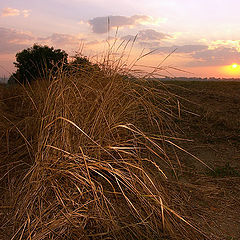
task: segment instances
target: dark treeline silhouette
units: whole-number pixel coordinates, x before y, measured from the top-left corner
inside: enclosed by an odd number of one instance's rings
[[[13,62],[17,69],[16,72],[11,75],[8,81],[9,85],[17,82],[23,84],[32,82],[36,80],[43,79],[51,79],[55,77],[59,70],[63,71],[72,75],[81,73],[81,71],[87,71],[100,70],[99,65],[90,62],[87,57],[83,57],[80,55],[76,55],[72,57],[72,61],[68,62],[68,54],[63,50],[59,49],[55,49],[51,47],[34,44],[33,47],[25,49],[20,52],[16,54],[16,62]],[[156,80],[167,81],[240,81],[240,78],[218,78],[212,77],[208,78],[188,77],[169,77],[167,76],[163,78],[155,78]]]
[[[23,84],[27,83],[31,83],[33,81],[40,79],[48,79],[51,77],[55,77],[59,69],[68,71],[72,72],[76,72],[76,69],[81,66],[83,68],[87,66],[92,66],[96,67],[96,64],[93,65],[86,57],[74,56],[72,61],[69,64],[68,59],[68,54],[64,50],[51,48],[45,45],[43,46],[35,44],[31,48],[25,49],[20,52],[16,54],[16,62],[13,62],[17,69],[16,72],[11,75],[8,82],[11,84],[12,83],[18,82]]]
[[[210,77],[206,78],[208,77],[203,78],[197,77],[169,77],[167,76],[163,78],[154,78],[155,80],[166,81],[240,81],[240,78],[224,78]]]

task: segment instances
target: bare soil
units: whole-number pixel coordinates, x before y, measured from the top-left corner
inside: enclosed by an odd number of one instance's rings
[[[177,122],[180,129],[179,137],[186,138],[192,141],[178,141],[179,145],[208,165],[208,168],[190,155],[179,150],[178,155],[182,164],[182,170],[176,175],[178,186],[182,186],[183,191],[186,196],[185,202],[191,210],[192,219],[199,227],[204,230],[211,239],[232,240],[240,239],[240,82],[168,82],[167,84],[172,92],[182,97],[180,101],[181,116],[181,120]]]

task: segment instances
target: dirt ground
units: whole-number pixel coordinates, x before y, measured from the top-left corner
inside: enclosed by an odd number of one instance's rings
[[[189,154],[179,151],[178,155],[182,164],[182,170],[177,175],[178,183],[187,195],[184,203],[189,202],[188,209],[191,205],[191,212],[193,221],[213,239],[230,240],[235,240],[240,239],[240,82],[167,82],[171,91],[180,96],[181,120],[177,123],[181,131],[178,136],[192,140],[190,141],[178,141],[179,145],[208,165],[207,167]]]

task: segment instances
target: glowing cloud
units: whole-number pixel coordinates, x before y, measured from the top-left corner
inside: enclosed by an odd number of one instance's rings
[[[31,10],[23,10],[22,13],[24,17],[25,18],[29,17]]]
[[[5,17],[12,16],[19,16],[20,14],[20,10],[11,8],[4,8],[2,11],[2,12],[1,16]]]
[[[16,16],[23,15],[24,19],[25,18],[29,17],[31,10],[29,10],[25,9],[21,11],[22,10],[11,8],[4,8],[2,11],[2,12],[1,16],[3,17],[7,17]]]
[[[240,40],[214,40],[216,41],[212,41],[208,42],[209,48],[213,50],[217,48],[222,47],[234,48],[240,52]]]

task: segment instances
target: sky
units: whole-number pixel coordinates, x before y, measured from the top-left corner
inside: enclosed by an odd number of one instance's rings
[[[147,54],[136,63],[134,68],[149,71],[155,67],[159,67],[163,69],[160,74],[168,76],[240,78],[240,17],[239,13],[240,5],[240,0],[123,0],[119,1],[109,0],[34,0],[0,0],[0,77],[10,75],[15,69],[13,64],[16,53],[30,47],[35,43],[65,50],[71,57],[78,52],[97,62],[112,46],[113,58],[124,56],[123,58],[131,62],[140,56]],[[174,70],[181,69],[182,71]]]

